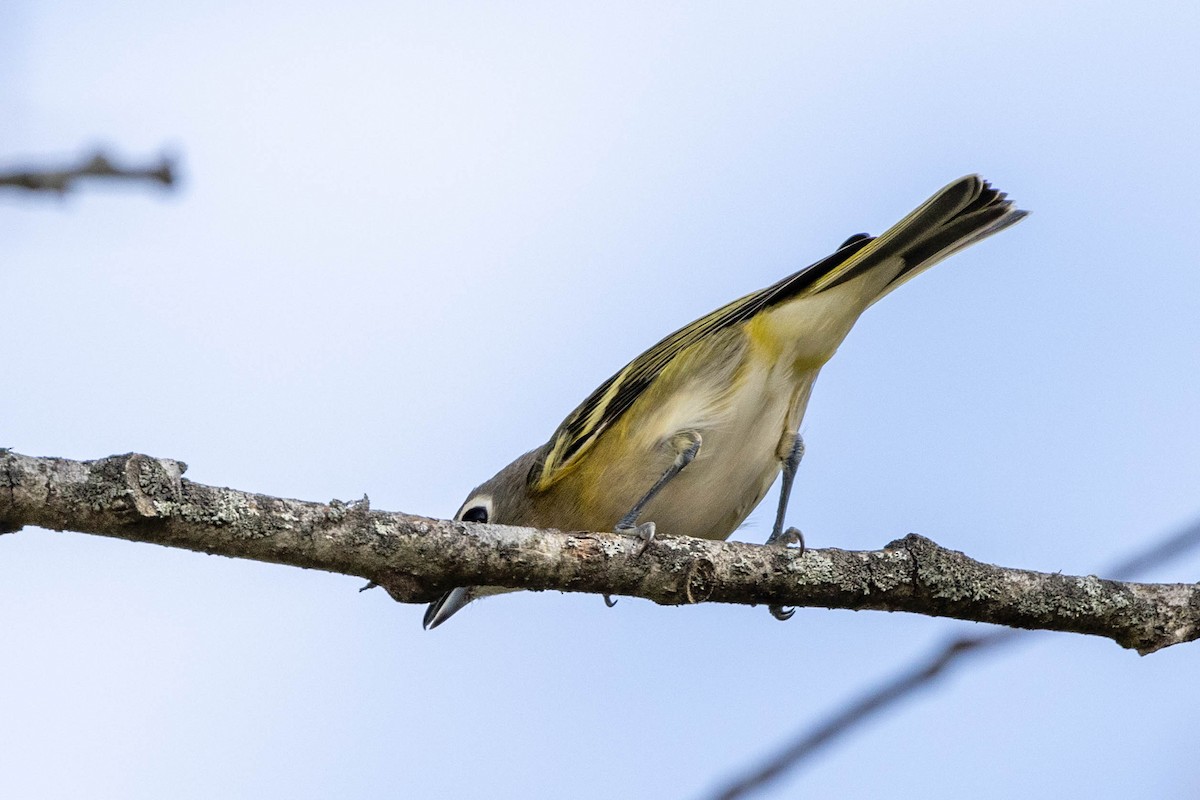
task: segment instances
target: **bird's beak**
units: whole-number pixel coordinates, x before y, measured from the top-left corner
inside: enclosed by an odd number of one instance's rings
[[[435,628],[447,620],[471,601],[472,596],[467,588],[460,587],[449,591],[436,601],[429,605],[423,619],[423,627],[427,630]]]

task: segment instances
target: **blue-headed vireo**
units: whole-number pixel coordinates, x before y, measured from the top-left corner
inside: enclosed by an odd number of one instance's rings
[[[715,539],[726,539],[761,501],[782,468],[783,478],[777,514],[768,544],[785,545],[798,540],[798,530],[783,531],[787,502],[804,445],[798,431],[815,379],[865,309],[903,283],[948,256],[1019,221],[1025,215],[977,175],[952,182],[881,236],[854,235],[830,256],[762,290],[738,299],[667,336],[603,383],[568,416],[545,444],[523,455],[470,493],[454,519],[569,530],[634,532],[648,544],[655,531]],[[496,587],[465,587],[452,590],[430,605],[424,617],[425,628],[436,627],[477,597],[509,590]],[[785,619],[791,613],[772,607],[774,615]]]

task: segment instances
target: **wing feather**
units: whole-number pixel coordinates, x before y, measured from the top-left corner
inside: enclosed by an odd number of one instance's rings
[[[628,410],[670,363],[685,350],[715,333],[749,319],[764,310],[802,294],[832,273],[836,272],[873,241],[871,237],[851,239],[832,255],[797,272],[762,290],[746,295],[670,334],[605,381],[568,416],[554,433],[546,448],[546,455],[530,470],[529,481],[536,490],[543,490],[553,484],[603,432],[613,425]]]
[[[544,490],[561,478],[593,443],[631,408],[676,357],[702,340],[784,302],[832,289],[885,264],[897,270],[879,297],[950,254],[1018,221],[1025,215],[979,176],[971,174],[951,183],[877,238],[860,233],[847,239],[835,253],[767,287],[732,302],[670,334],[604,382],[565,419],[543,449],[544,455],[532,466],[527,479],[534,490]]]

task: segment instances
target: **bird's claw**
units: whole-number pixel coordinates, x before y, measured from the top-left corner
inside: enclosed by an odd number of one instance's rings
[[[795,614],[796,608],[786,608],[781,605],[770,605],[769,610],[772,616],[776,619],[782,621],[787,621]]]
[[[641,543],[634,555],[641,556],[646,550],[654,539],[656,530],[654,522],[646,522],[638,524],[627,523],[621,522],[616,527],[616,532],[636,537],[640,539]]]
[[[784,547],[798,546],[799,554],[803,555],[806,548],[804,538],[802,533],[798,528],[791,527],[778,534],[772,534],[768,539],[766,544]]]
[[[805,544],[803,535],[798,528],[791,527],[780,533],[773,533],[767,541],[767,545],[789,548],[794,545],[798,547],[799,554],[803,555],[805,551]],[[774,618],[781,621],[788,621],[795,613],[795,608],[787,608],[781,605],[769,605],[769,611]]]
[[[615,532],[642,540],[634,553],[635,557],[641,556],[646,550],[655,537],[655,526],[653,522],[647,522],[639,524],[621,521],[615,528]],[[617,600],[612,599],[610,595],[604,593],[603,598],[607,607],[611,608],[617,604]]]

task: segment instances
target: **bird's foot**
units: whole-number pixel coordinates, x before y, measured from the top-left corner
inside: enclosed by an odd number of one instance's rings
[[[803,535],[800,530],[795,527],[791,527],[781,533],[773,533],[767,541],[767,545],[776,546],[787,548],[797,546],[801,556],[805,551],[805,544]],[[795,614],[795,608],[787,608],[781,605],[769,605],[769,611],[774,618],[781,621],[787,621]]]
[[[633,536],[641,540],[641,542],[634,556],[641,556],[646,550],[654,539],[656,530],[654,522],[646,522],[638,524],[622,522],[616,526],[616,532],[622,534]]]
[[[769,605],[769,611],[774,618],[781,621],[787,621],[795,614],[796,608],[787,608],[781,605]]]
[[[805,551],[805,541],[802,533],[798,528],[791,527],[780,533],[772,533],[765,544],[770,545],[774,545],[784,547],[798,546],[801,556]]]
[[[655,525],[652,521],[639,524],[622,520],[615,528],[616,533],[632,536],[640,540],[640,544],[635,552],[635,557],[641,556],[646,550],[655,537]],[[616,600],[612,599],[610,595],[606,594],[602,596],[607,607],[611,608],[617,604]]]

